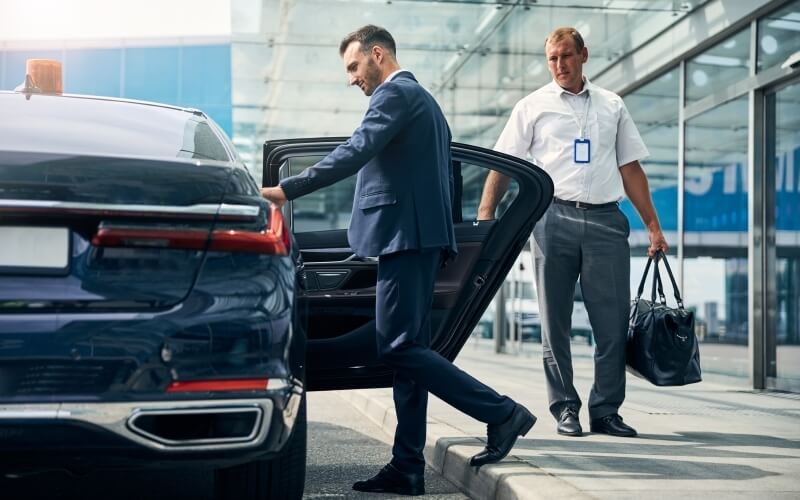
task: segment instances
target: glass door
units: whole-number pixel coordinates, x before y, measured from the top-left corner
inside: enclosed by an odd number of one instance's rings
[[[767,265],[769,290],[774,290],[775,317],[767,323],[775,326],[766,331],[766,366],[767,386],[778,390],[800,391],[800,80],[795,80],[766,93],[766,118],[765,122],[767,175],[774,180],[774,187],[769,187],[766,209],[770,215],[774,214],[774,226],[775,238],[774,265]]]
[[[746,383],[749,370],[748,252],[748,202],[749,188],[747,183],[748,125],[748,95],[743,95],[687,120],[685,126],[684,221],[684,259],[683,264],[684,294],[687,308],[694,310],[704,372],[733,377],[741,383]]]

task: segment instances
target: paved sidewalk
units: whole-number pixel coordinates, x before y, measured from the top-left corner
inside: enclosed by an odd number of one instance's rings
[[[508,457],[498,464],[475,469],[468,466],[468,458],[483,447],[486,427],[431,396],[429,407],[427,461],[474,499],[658,499],[662,498],[711,499],[800,499],[800,395],[756,392],[706,381],[685,387],[659,388],[628,374],[627,399],[620,412],[626,421],[641,433],[638,438],[621,438],[589,433],[579,438],[559,436],[548,410],[539,344],[525,344],[520,355],[494,354],[492,344],[474,338],[465,345],[456,364],[489,385],[525,404],[539,419],[532,431],[519,441]],[[393,435],[396,423],[390,389],[341,392],[347,400]],[[588,346],[573,343],[576,386],[586,405],[592,380],[592,363]],[[580,416],[585,431],[589,431],[588,412],[585,405]]]

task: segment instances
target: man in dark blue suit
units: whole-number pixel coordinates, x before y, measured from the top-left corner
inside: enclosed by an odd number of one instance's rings
[[[449,125],[435,100],[411,75],[397,64],[395,41],[385,29],[369,25],[347,36],[339,47],[351,85],[358,85],[371,99],[365,117],[350,139],[315,165],[275,187],[262,189],[263,196],[279,205],[357,173],[357,181],[348,239],[357,256],[379,256],[376,296],[376,334],[379,358],[395,370],[393,389],[397,420],[392,459],[375,477],[353,484],[354,490],[418,495],[424,493],[423,479],[426,411],[428,391],[477,420],[487,423],[488,436],[486,448],[470,460],[476,466],[499,461],[507,455],[519,435],[525,435],[537,420],[527,409],[487,387],[430,349],[430,317],[435,279],[443,260],[457,254],[452,218],[453,182]]]

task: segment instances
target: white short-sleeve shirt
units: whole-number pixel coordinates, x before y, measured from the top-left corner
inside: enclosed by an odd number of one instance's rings
[[[556,198],[596,204],[618,201],[624,197],[624,189],[618,168],[635,160],[640,160],[650,155],[638,131],[622,100],[618,95],[594,85],[584,78],[584,86],[581,92],[574,94],[562,88],[554,81],[542,87],[520,100],[515,106],[508,121],[495,146],[495,150],[529,160],[549,173],[554,183]],[[574,156],[574,141],[582,138],[579,124],[585,124],[584,137],[590,140],[590,163],[576,163]]]

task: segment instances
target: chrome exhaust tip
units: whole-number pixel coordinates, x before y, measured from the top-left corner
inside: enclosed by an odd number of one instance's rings
[[[104,429],[136,444],[160,451],[177,453],[187,451],[214,451],[252,448],[260,445],[268,436],[276,407],[271,398],[265,397],[216,401],[200,400],[112,402],[78,402],[35,404],[0,404],[0,424],[5,420],[18,420],[79,422]]]
[[[130,430],[144,438],[167,447],[188,447],[208,445],[245,444],[253,442],[258,438],[264,417],[262,408],[258,406],[236,406],[232,407],[140,409],[135,410],[128,419],[127,425]]]

